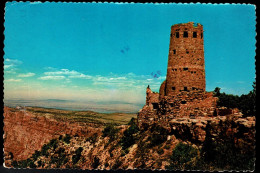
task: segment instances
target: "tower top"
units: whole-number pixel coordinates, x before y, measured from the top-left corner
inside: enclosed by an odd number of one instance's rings
[[[193,26],[195,28],[204,26],[199,23],[189,22],[187,23],[181,23],[172,25],[171,27],[182,26]]]

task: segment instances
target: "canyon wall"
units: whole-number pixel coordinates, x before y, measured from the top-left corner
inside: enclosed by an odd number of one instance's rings
[[[32,155],[36,150],[40,150],[42,146],[50,141],[51,139],[59,137],[61,135],[69,134],[72,135],[85,136],[87,137],[92,135],[95,133],[101,133],[101,129],[93,127],[90,125],[86,125],[67,121],[61,122],[47,116],[37,116],[27,111],[23,110],[19,110],[12,108],[4,107],[4,152],[6,156],[10,151],[13,155],[13,160],[22,160],[26,159]]]

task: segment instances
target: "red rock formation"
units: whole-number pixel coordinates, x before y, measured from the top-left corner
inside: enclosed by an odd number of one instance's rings
[[[88,125],[89,126],[83,126],[77,123],[69,122],[58,122],[57,120],[49,118],[42,116],[37,116],[29,112],[22,110],[18,110],[12,111],[12,109],[4,106],[4,152],[7,156],[9,152],[13,153],[13,160],[21,160],[26,159],[32,155],[36,150],[40,150],[42,146],[50,140],[65,134],[75,135],[82,136],[90,136],[96,133],[100,133],[101,129],[92,127]]]

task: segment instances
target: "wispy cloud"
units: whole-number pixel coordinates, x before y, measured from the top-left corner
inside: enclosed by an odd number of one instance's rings
[[[16,73],[16,67],[21,64],[22,64],[22,61],[15,59],[6,58],[5,60],[4,58],[4,67],[5,73]]]
[[[23,64],[21,63],[23,62],[17,59],[14,59],[6,58],[5,61],[6,62],[13,64],[17,64],[15,65],[19,64]]]
[[[19,79],[14,79],[13,78],[5,80],[5,82],[19,82],[23,80]]]
[[[44,77],[40,77],[37,79],[46,80],[60,80],[65,79],[65,76],[42,76]]]
[[[92,77],[93,76],[83,74],[81,73],[78,74],[70,75],[67,77],[72,78],[76,78],[87,79],[91,79]]]
[[[138,75],[132,72],[124,74],[116,74],[111,72],[104,75],[94,75],[96,76],[85,74],[75,70],[68,69],[62,68],[64,69],[57,69],[50,67],[48,67],[41,77],[37,79],[44,80],[52,80],[63,81],[59,84],[64,85],[69,88],[74,85],[78,85],[85,88],[92,88],[97,91],[94,93],[100,92],[101,89],[106,89],[113,93],[119,91],[128,92],[131,90],[138,92],[143,92],[148,84],[154,91],[158,91],[161,84],[165,78],[165,76],[160,76],[155,78],[149,74],[145,75]],[[78,79],[87,80],[86,82],[82,81],[80,82],[72,79]]]
[[[52,71],[48,72],[44,72],[45,75],[73,75],[78,74],[80,73],[74,70],[62,69],[60,70]]]
[[[47,76],[45,76],[38,78],[41,79],[48,80],[48,79],[52,80],[54,78],[58,76],[63,76],[62,78],[60,77],[60,79],[64,79],[66,78],[68,82],[68,78],[74,78],[87,79],[91,79],[92,77],[92,76],[84,74],[74,70],[65,69],[61,69],[59,70],[44,72],[45,73],[43,74]],[[55,69],[50,67],[47,69]]]
[[[33,73],[29,72],[29,73],[20,74],[16,77],[31,77],[35,75],[35,73]]]
[[[93,85],[98,85],[107,86],[111,88],[122,89],[128,89],[143,90],[148,85],[152,86],[154,90],[158,90],[165,77],[151,78],[151,76],[149,75],[137,75],[131,72],[132,73],[124,74],[120,75],[111,73],[109,76],[99,76],[93,77]]]

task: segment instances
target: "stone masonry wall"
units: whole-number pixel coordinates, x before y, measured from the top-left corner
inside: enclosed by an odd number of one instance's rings
[[[205,91],[205,75],[204,56],[203,33],[203,26],[199,24],[195,26],[193,22],[188,22],[190,23],[172,25],[171,29],[171,33],[169,50],[168,61],[166,84],[165,94],[166,96],[171,95],[175,95],[180,92],[184,91]]]

